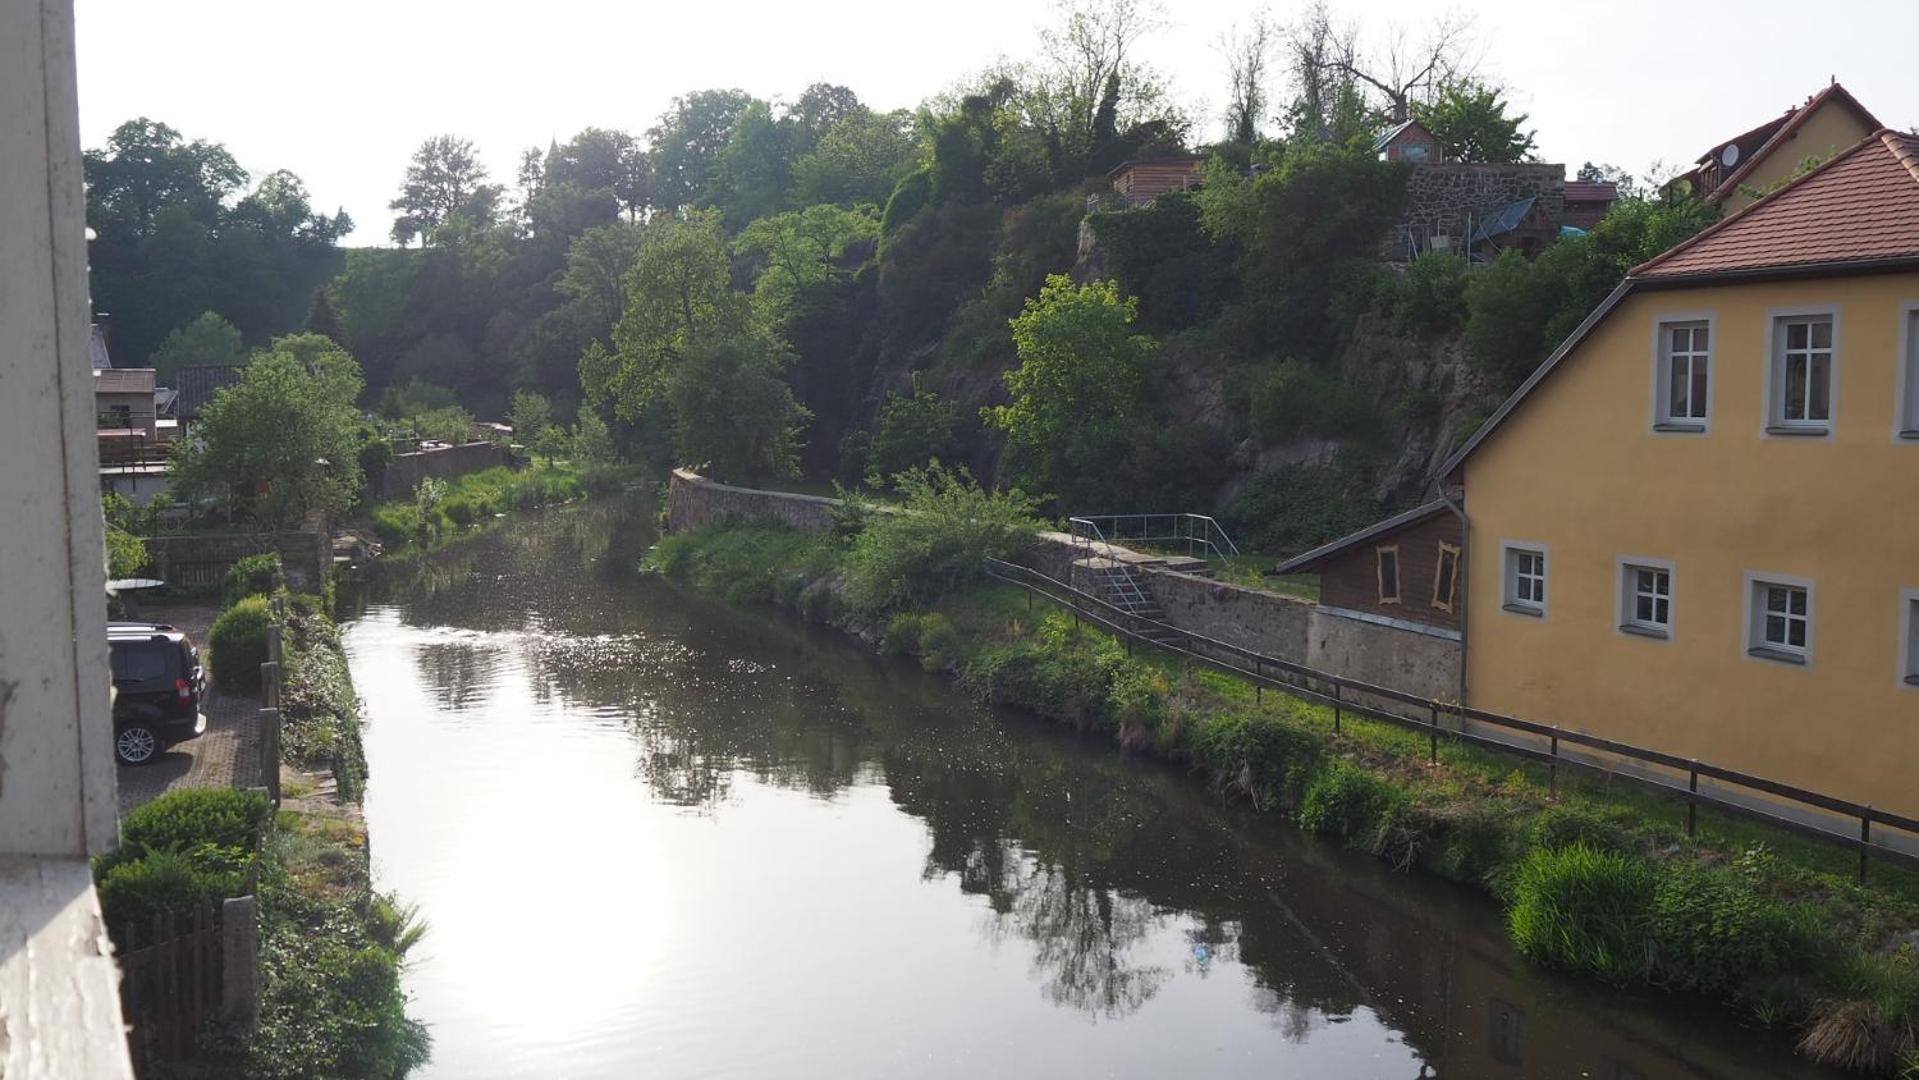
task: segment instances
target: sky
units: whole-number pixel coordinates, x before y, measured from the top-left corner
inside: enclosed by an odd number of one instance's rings
[[[592,125],[644,132],[678,93],[733,86],[765,98],[790,100],[813,81],[844,83],[875,108],[911,107],[999,58],[1030,58],[1053,8],[1035,0],[977,0],[936,4],[898,0],[678,3],[551,0],[510,5],[474,0],[331,0],[325,4],[266,0],[76,0],[82,140],[93,148],[124,120],[150,116],[194,137],[223,143],[255,178],[284,167],[304,179],[318,211],[344,207],[358,224],[349,244],[384,244],[407,158],[423,138],[447,132],[474,139],[495,180],[511,184],[519,152]],[[1537,0],[1466,0],[1455,9],[1471,17],[1480,73],[1502,84],[1536,131],[1539,158],[1576,168],[1589,159],[1646,174],[1657,161],[1677,167],[1803,100],[1835,76],[1890,127],[1919,125],[1919,94],[1912,49],[1919,36],[1919,1],[1827,0],[1812,19],[1803,0],[1747,0],[1733,7],[1682,0],[1554,3]],[[1139,55],[1169,77],[1208,141],[1223,133],[1224,63],[1212,44],[1223,30],[1261,6],[1280,23],[1299,18],[1305,2],[1178,0],[1167,4],[1167,26],[1141,43]],[[1442,7],[1416,0],[1337,0],[1335,13],[1360,27],[1362,46],[1401,26],[1416,36]]]

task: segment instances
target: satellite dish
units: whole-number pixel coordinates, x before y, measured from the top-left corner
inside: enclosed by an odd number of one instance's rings
[[[1722,151],[1720,158],[1722,165],[1728,168],[1734,167],[1740,158],[1740,150],[1736,144],[1728,144]]]

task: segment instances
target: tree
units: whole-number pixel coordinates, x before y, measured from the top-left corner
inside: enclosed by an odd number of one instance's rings
[[[800,156],[793,164],[795,202],[805,205],[828,203],[846,205],[866,203],[883,204],[903,176],[915,166],[915,145],[910,133],[910,115],[903,111],[881,114],[862,109],[828,125],[810,151]]]
[[[729,222],[737,226],[783,209],[792,181],[792,161],[797,133],[793,122],[775,118],[769,105],[755,100],[741,112],[720,155],[710,188],[704,194],[702,204],[721,208]]]
[[[740,233],[735,245],[736,252],[764,261],[753,294],[766,318],[776,321],[789,313],[802,295],[835,279],[836,265],[853,246],[877,239],[879,226],[871,206],[851,211],[827,204],[755,220]]]
[[[957,404],[946,400],[930,389],[917,389],[911,396],[889,394],[877,414],[866,465],[868,481],[875,484],[930,461],[951,461],[958,457],[962,449],[959,439],[960,410]]]
[[[1446,83],[1430,103],[1414,107],[1416,116],[1439,140],[1448,158],[1471,163],[1511,164],[1527,160],[1535,146],[1534,133],[1520,130],[1529,117],[1525,113],[1509,117],[1506,102],[1499,90],[1476,79],[1463,79]]]
[[[675,99],[648,134],[651,145],[654,206],[666,211],[692,205],[711,194],[718,173],[720,160],[743,113],[759,101],[742,90],[702,90]]]
[[[351,505],[360,488],[358,396],[363,386],[358,362],[328,339],[314,334],[282,336],[248,365],[241,381],[220,391],[204,409],[192,439],[176,442],[173,454],[174,483],[188,499],[225,491],[234,509],[264,528],[296,524],[309,510],[343,511]]]
[[[149,553],[144,543],[135,530],[135,519],[140,516],[136,508],[124,497],[114,493],[104,493],[102,499],[108,565],[107,574],[109,580],[131,578],[149,563]]]
[[[733,331],[694,342],[670,375],[664,393],[674,416],[675,452],[680,461],[700,465],[721,478],[746,480],[795,474],[800,430],[809,417],[778,373],[790,360],[769,338]]]
[[[507,421],[513,427],[515,439],[523,445],[531,446],[552,423],[552,406],[546,397],[534,392],[522,390],[514,392],[511,406],[507,414]]]
[[[1356,29],[1336,25],[1323,0],[1310,8],[1304,18],[1284,33],[1284,47],[1288,73],[1295,97],[1284,112],[1288,137],[1296,143],[1327,142],[1342,144],[1378,126],[1377,112],[1369,106],[1363,88],[1350,72],[1357,48]]]
[[[1151,338],[1131,332],[1138,304],[1109,280],[1077,285],[1067,275],[1055,274],[1011,323],[1019,365],[1004,376],[1011,403],[982,410],[985,420],[1006,434],[1008,457],[1016,472],[1038,489],[1051,491],[1063,498],[1110,496],[1102,481],[1112,475],[1136,427],[1147,418],[1158,348]]]
[[[1390,26],[1370,56],[1364,57],[1349,51],[1340,62],[1348,74],[1375,89],[1385,100],[1390,121],[1397,124],[1412,117],[1414,103],[1431,97],[1441,87],[1471,75],[1467,52],[1472,19],[1454,9],[1437,15],[1420,38],[1414,40],[1403,26]]]
[[[1078,177],[1089,167],[1100,171],[1114,163],[1114,138],[1118,132],[1155,120],[1183,129],[1184,123],[1170,104],[1162,78],[1133,55],[1139,40],[1164,25],[1164,10],[1157,0],[1055,0],[1058,22],[1041,33],[1039,65],[1029,72],[1013,72],[1021,113],[1049,148],[1054,167]]]
[[[222,202],[246,183],[247,174],[223,146],[197,139],[187,143],[178,130],[144,117],[121,124],[108,138],[106,148],[85,153],[89,223],[99,232],[123,231],[132,238],[151,236],[160,213],[168,207],[183,206],[194,219],[209,225],[218,222]]]
[[[1266,11],[1262,9],[1254,12],[1249,22],[1243,26],[1236,24],[1222,33],[1215,44],[1228,63],[1229,91],[1226,117],[1228,138],[1242,145],[1251,146],[1259,139],[1259,124],[1266,113],[1266,84],[1269,64],[1277,36],[1277,30]]]
[[[497,186],[486,184],[487,172],[478,160],[473,142],[450,134],[426,139],[415,152],[407,170],[400,195],[389,204],[389,208],[401,212],[390,231],[393,239],[403,246],[461,213],[489,221],[501,192]]]
[[[324,286],[315,288],[304,325],[305,332],[322,335],[336,343],[344,346],[346,339],[337,314],[333,307],[329,290]]]
[[[235,365],[245,362],[246,350],[240,332],[216,313],[208,311],[168,334],[150,356],[149,364],[156,369],[156,380],[161,385],[170,385],[181,367],[191,365]]]

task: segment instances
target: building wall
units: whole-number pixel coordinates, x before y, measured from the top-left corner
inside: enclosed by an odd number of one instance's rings
[[[119,408],[125,408],[129,417],[129,427],[143,431],[148,440],[156,436],[156,415],[153,395],[150,390],[143,393],[121,393],[103,392],[94,394],[96,411],[100,415],[112,414]]]
[[[1394,533],[1378,538],[1327,561],[1320,570],[1321,603],[1329,607],[1366,612],[1386,617],[1424,623],[1456,631],[1461,626],[1458,614],[1463,588],[1456,588],[1450,612],[1434,606],[1433,599],[1441,542],[1458,550],[1459,585],[1463,587],[1465,563],[1458,517],[1448,511]],[[1380,603],[1377,548],[1397,547],[1399,563],[1400,601],[1392,604]]]
[[[1144,202],[1168,192],[1186,190],[1199,184],[1201,171],[1199,162],[1186,163],[1151,163],[1133,166],[1114,177],[1113,185],[1115,192],[1136,203]]]
[[[1790,140],[1775,148],[1741,181],[1738,187],[1763,190],[1794,175],[1807,156],[1829,157],[1864,138],[1872,131],[1849,109],[1828,101],[1801,126]],[[1731,213],[1755,201],[1736,188],[1724,196],[1721,202],[1724,212]]]
[[[1469,698],[1472,705],[1655,748],[1908,814],[1919,811],[1919,690],[1902,684],[1898,652],[1901,589],[1919,588],[1919,443],[1894,439],[1901,306],[1919,301],[1919,274],[1641,292],[1624,300],[1466,463],[1465,478],[1471,537]],[[1765,435],[1771,310],[1807,304],[1838,304],[1835,427],[1831,438],[1784,438]],[[1651,432],[1654,322],[1662,316],[1704,314],[1715,320],[1710,431],[1702,436]],[[1747,656],[1747,572],[1789,575],[1814,581],[1813,656],[1804,668]],[[1673,634],[1666,642],[1631,636],[1617,630],[1618,560],[1627,555],[1673,562]],[[1504,612],[1501,543],[1507,539],[1544,544],[1548,557],[1548,612],[1540,618]]]
[[[1535,212],[1555,230],[1564,215],[1565,166],[1556,164],[1501,165],[1448,163],[1412,166],[1408,187],[1407,207],[1401,227],[1383,241],[1387,258],[1404,258],[1406,247],[1406,228],[1453,238],[1453,251],[1464,252],[1464,242],[1481,220],[1503,207],[1528,196],[1539,196]]]

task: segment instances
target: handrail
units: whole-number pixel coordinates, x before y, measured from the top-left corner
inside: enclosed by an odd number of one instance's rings
[[[1594,735],[1424,697],[1283,660],[1134,613],[1034,569],[998,559],[988,559],[987,575],[1069,608],[1124,639],[1197,662],[1334,708],[1336,732],[1346,712],[1428,733],[1431,760],[1437,761],[1439,736],[1549,764],[1555,789],[1559,765],[1578,768],[1687,800],[1687,833],[1695,833],[1697,805],[1703,804],[1859,853],[1859,881],[1865,882],[1869,857],[1919,870],[1919,856],[1873,841],[1872,825],[1886,826],[1919,837],[1919,820],[1723,767]],[[1861,828],[1857,837],[1731,800],[1697,786],[1702,777],[1860,820]],[[1561,754],[1560,743],[1592,749],[1644,764],[1686,772],[1686,782],[1620,771],[1603,763]],[[1549,739],[1547,749],[1509,742],[1463,729],[1466,720]],[[1365,697],[1407,706],[1423,716],[1407,715],[1368,703]],[[1458,717],[1461,727],[1449,729],[1439,723],[1441,713]]]
[[[1211,516],[1192,513],[1161,513],[1082,515],[1069,517],[1069,527],[1076,541],[1082,539],[1110,544],[1122,540],[1186,544],[1190,555],[1194,545],[1203,546],[1219,558],[1238,557],[1241,553],[1222,526]],[[1154,534],[1154,522],[1171,522],[1165,533]],[[1128,534],[1124,526],[1136,522],[1140,525],[1137,535]],[[1112,529],[1102,528],[1101,523],[1107,523]]]

